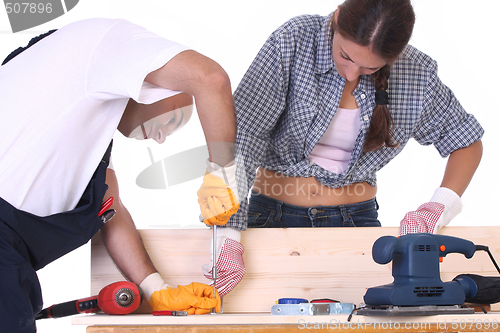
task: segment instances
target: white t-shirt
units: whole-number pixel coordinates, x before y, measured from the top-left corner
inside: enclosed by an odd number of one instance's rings
[[[178,93],[149,84],[143,84],[147,74],[163,66],[174,56],[189,48],[165,39],[125,20],[107,19],[90,19],[73,23],[62,28],[31,47],[0,68],[0,196],[15,207],[39,216],[45,216],[73,209],[78,202],[115,132],[129,98],[146,104],[155,102]]]

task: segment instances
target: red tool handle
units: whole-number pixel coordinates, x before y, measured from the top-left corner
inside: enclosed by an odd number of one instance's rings
[[[100,216],[113,204],[114,198],[115,197],[109,197],[101,206],[101,208],[98,214],[98,216]]]
[[[99,309],[97,302],[97,296],[96,296],[70,301],[63,303],[53,305],[48,308],[44,309],[37,315],[36,319],[55,318],[59,318],[63,317],[77,314],[82,313],[90,313],[95,311]]]
[[[140,289],[136,284],[126,281],[120,281],[108,285],[101,290],[99,295],[58,304],[53,305],[41,311],[36,317],[36,319],[57,318],[83,313],[91,313],[100,310],[107,314],[112,314],[114,315],[131,313],[138,308],[142,301],[142,297]]]

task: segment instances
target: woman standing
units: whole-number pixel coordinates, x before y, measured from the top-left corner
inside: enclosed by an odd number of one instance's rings
[[[241,207],[226,226],[242,230],[247,227],[308,227],[379,226],[376,197],[377,188],[376,173],[399,153],[411,138],[423,145],[433,144],[440,154],[448,159],[443,181],[429,202],[406,215],[401,222],[400,233],[419,232],[435,233],[461,211],[461,198],[481,159],[483,129],[474,117],[464,110],[450,89],[441,82],[437,75],[437,63],[428,56],[408,44],[416,18],[409,0],[347,0],[329,17],[307,15],[291,19],[271,34],[245,75],[234,95],[237,114],[237,158],[246,176],[241,178],[239,193],[249,193],[242,188],[253,189],[249,201],[241,200]]]

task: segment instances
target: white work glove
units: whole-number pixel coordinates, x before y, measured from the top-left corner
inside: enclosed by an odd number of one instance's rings
[[[217,225],[225,225],[231,216],[237,212],[239,208],[239,200],[236,179],[236,165],[234,161],[229,165],[225,167],[220,166],[207,160],[207,170],[203,179],[203,183],[197,193],[202,217],[204,223],[210,226]]]
[[[214,294],[213,288],[205,284],[194,282],[185,286],[178,286],[174,288],[164,282],[159,273],[156,272],[151,274],[144,279],[139,286],[141,289],[146,300],[149,304],[153,311],[163,311],[167,310],[174,311],[187,311],[188,314],[206,314],[211,312],[212,308],[216,308],[216,312],[220,312],[221,302],[217,292]]]
[[[230,227],[226,227],[222,228],[217,228],[217,236],[216,234],[217,243],[216,270],[217,268],[216,286],[215,286],[221,298],[222,297],[229,293],[242,279],[246,271],[243,258],[244,248],[240,242],[241,236],[241,231]],[[203,265],[202,268],[204,274],[206,278],[212,280],[213,261],[212,263]],[[211,258],[213,258],[213,251],[212,240],[211,243]],[[211,285],[213,288],[213,281]]]
[[[434,234],[441,228],[445,226],[457,215],[462,211],[462,202],[460,196],[452,190],[444,187],[440,187],[435,192],[433,196],[429,202],[422,205],[415,211],[407,213],[400,223],[400,235],[403,235],[411,233],[430,233]]]

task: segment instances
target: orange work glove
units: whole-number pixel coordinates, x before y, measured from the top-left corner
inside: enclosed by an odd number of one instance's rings
[[[166,284],[161,284],[163,281],[158,273],[153,273],[144,280],[140,286],[149,301],[149,304],[153,311],[187,311],[188,315],[197,314],[209,314],[214,307],[216,312],[220,312],[221,300],[216,290],[214,298],[214,288],[202,283],[194,282],[185,286],[178,286],[175,288]],[[150,289],[156,289],[152,293]]]
[[[231,216],[237,212],[239,208],[239,200],[235,174],[236,172],[236,166],[233,162],[231,166],[221,167],[214,163],[207,161],[207,171],[203,179],[202,185],[198,191],[198,201],[203,219],[203,222],[210,226],[217,225],[225,225]]]

